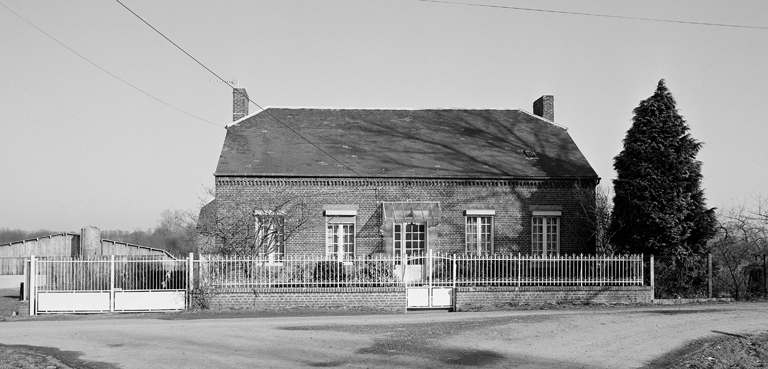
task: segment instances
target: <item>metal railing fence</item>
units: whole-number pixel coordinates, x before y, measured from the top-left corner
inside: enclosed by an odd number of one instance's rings
[[[343,261],[331,260],[315,255],[288,255],[279,260],[263,258],[252,259],[205,256],[195,261],[195,267],[199,280],[211,287],[226,288],[378,287],[413,285],[427,282],[438,285],[473,286],[592,286],[596,285],[613,286],[643,285],[643,255],[604,256],[586,255],[561,255],[539,256],[516,254],[425,254],[399,257],[388,256],[347,259]]]
[[[490,286],[565,286],[610,285],[616,286],[633,285],[643,285],[643,255],[600,256],[596,255],[552,255],[548,256],[526,255],[455,255],[456,285]]]
[[[187,288],[187,260],[168,260],[164,258],[141,256],[121,257],[106,257],[84,258],[58,257],[38,258],[35,271],[37,277],[36,284],[38,291],[92,291],[117,290],[174,290]]]
[[[329,287],[383,287],[399,285],[393,266],[398,262],[398,258],[384,257],[361,258],[342,261],[330,260],[313,255],[287,255],[278,260],[266,258],[245,259],[210,256],[203,256],[195,262],[196,273],[201,281],[205,281],[209,286],[229,288]]]

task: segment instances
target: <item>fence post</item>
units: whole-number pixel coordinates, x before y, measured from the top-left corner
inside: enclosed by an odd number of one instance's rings
[[[427,269],[429,280],[428,278],[429,287],[432,288],[433,286],[432,263],[433,265],[433,250],[429,248]],[[431,305],[431,301],[429,305],[430,307]]]
[[[29,275],[30,277],[29,270],[29,260],[25,259],[23,270],[23,271],[25,278],[23,292],[22,291],[23,297],[23,301],[27,301],[29,298],[29,292],[30,280]]]
[[[110,308],[110,312],[114,312],[115,300],[115,255],[110,255]]]
[[[455,295],[455,291],[457,284],[457,268],[456,255],[454,252],[453,256],[452,265],[452,277],[453,283],[454,293]]]
[[[402,272],[401,270],[403,285],[407,287],[406,276],[406,271],[408,259],[408,257],[407,253],[402,252],[401,256]]]
[[[708,252],[707,256],[708,268],[708,298],[712,298],[713,296],[713,277],[712,258],[712,254]]]
[[[186,306],[188,310],[191,306],[191,297],[194,287],[193,283],[194,271],[194,253],[190,253],[187,260],[187,287],[186,285],[187,293]]]
[[[457,303],[457,284],[456,280],[457,275],[456,264],[456,255],[454,252],[452,259],[452,273],[453,285],[452,294],[453,292],[452,301],[452,307],[454,312],[456,311]]]
[[[406,272],[408,257],[407,253],[403,252],[402,250],[401,257],[401,265],[402,269],[401,271],[403,284],[405,295],[405,301],[404,312],[407,313],[408,311],[408,291],[406,279]]]
[[[36,293],[36,263],[35,256],[31,254],[30,258],[29,277],[30,275],[29,282],[29,288],[30,292],[29,301],[29,315],[34,317],[35,313]]]
[[[654,278],[655,280],[654,269],[654,256],[652,253],[650,256],[650,284],[652,292],[651,298],[652,302],[655,298],[655,283]]]

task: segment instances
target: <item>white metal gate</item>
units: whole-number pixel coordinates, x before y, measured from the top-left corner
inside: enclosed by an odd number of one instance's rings
[[[191,258],[184,260],[162,259],[140,259],[111,256],[107,258],[82,259],[64,258],[38,258],[31,256],[28,283],[30,287],[30,316],[42,313],[91,313],[114,312],[136,312],[182,310],[186,308],[191,276]]]
[[[406,294],[407,308],[452,308],[454,299],[455,283],[454,267],[455,263],[453,258],[441,255],[434,255],[431,250],[426,254],[410,256],[405,255],[402,260],[403,270],[403,278],[406,288]]]

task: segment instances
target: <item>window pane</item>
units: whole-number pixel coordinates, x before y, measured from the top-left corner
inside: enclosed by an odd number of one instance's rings
[[[540,254],[544,253],[544,235],[543,224],[544,219],[541,217],[532,217],[532,254]]]
[[[466,217],[467,221],[465,233],[466,233],[466,252],[470,253],[474,253],[478,252],[477,243],[477,218],[471,217]]]
[[[326,253],[327,255],[332,254],[335,250],[334,251],[335,245],[334,239],[335,233],[335,229],[334,225],[328,224],[326,230]]]

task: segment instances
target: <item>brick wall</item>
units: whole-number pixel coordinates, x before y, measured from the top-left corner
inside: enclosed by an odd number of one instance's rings
[[[537,287],[460,287],[456,289],[456,311],[468,310],[474,307],[480,307],[491,308],[504,305],[561,303],[652,303],[652,288],[644,286],[591,286],[571,287],[539,286]]]
[[[238,309],[271,310],[299,308],[324,309],[371,309],[391,311],[404,311],[406,304],[405,287],[388,287],[386,288],[289,288],[234,290],[223,291],[213,296],[211,302],[211,307],[221,309]],[[491,309],[508,305],[560,303],[652,303],[652,291],[650,287],[640,286],[594,286],[572,287],[547,287],[457,287],[455,306],[457,311],[470,310],[477,308]]]
[[[509,253],[531,253],[531,206],[554,205],[562,209],[560,236],[560,253],[565,254],[588,253],[594,252],[594,245],[577,215],[580,208],[574,193],[575,181],[440,180],[320,179],[304,178],[290,179],[223,177],[216,178],[216,195],[219,209],[251,203],[255,207],[288,200],[302,203],[309,219],[303,230],[286,241],[286,253],[325,254],[325,219],[322,205],[353,204],[359,206],[356,222],[356,255],[392,252],[384,237],[392,231],[383,229],[382,202],[440,202],[443,217],[439,223],[429,227],[434,250],[446,252],[465,252],[465,209],[494,209],[494,252]]]
[[[211,308],[269,310],[300,308],[325,309],[370,309],[390,311],[404,311],[406,304],[404,287],[394,288],[286,288],[239,290],[231,290],[220,292],[212,297]]]

